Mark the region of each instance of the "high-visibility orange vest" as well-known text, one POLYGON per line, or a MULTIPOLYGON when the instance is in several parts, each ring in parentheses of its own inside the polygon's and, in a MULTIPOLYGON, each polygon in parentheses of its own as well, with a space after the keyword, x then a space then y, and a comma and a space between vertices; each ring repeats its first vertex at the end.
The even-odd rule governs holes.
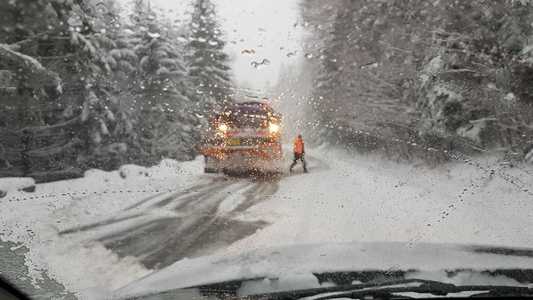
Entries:
POLYGON ((304 153, 304 143, 303 139, 300 138, 296 138, 294 142, 294 146, 293 149, 294 153, 300 154, 304 153))

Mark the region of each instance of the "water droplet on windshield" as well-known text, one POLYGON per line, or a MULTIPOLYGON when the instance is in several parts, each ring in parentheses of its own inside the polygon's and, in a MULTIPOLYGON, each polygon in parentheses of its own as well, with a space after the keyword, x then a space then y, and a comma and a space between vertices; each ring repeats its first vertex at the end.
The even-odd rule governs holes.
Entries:
POLYGON ((257 61, 253 61, 251 62, 251 66, 253 66, 253 67, 258 69, 264 66, 266 66, 270 64, 270 62, 269 60, 265 58, 264 60, 263 58, 263 60, 259 62, 257 61))
POLYGON ((254 49, 243 49, 241 52, 241 54, 249 54, 251 55, 256 53, 254 49))
POLYGON ((285 55, 289 58, 295 56, 297 52, 295 50, 294 52, 290 52, 285 55))

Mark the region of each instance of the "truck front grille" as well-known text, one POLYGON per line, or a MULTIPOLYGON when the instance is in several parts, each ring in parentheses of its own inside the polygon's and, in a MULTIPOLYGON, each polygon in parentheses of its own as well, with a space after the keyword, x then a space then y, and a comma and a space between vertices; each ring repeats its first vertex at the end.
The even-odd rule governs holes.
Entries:
POLYGON ((266 137, 242 137, 240 138, 232 138, 227 141, 227 145, 230 146, 253 146, 266 144, 271 143, 273 142, 272 138, 266 137))

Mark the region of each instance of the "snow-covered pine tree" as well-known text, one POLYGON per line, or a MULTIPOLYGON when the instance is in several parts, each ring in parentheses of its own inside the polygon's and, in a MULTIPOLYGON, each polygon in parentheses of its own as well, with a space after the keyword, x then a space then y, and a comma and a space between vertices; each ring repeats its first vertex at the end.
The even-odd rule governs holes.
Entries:
MULTIPOLYGON (((173 145, 177 158, 182 159, 193 159, 197 154, 197 147, 201 137, 202 124, 205 119, 204 114, 195 113, 196 109, 196 104, 193 97, 195 91, 187 72, 175 80, 177 90, 184 98, 176 112, 176 121, 175 126, 177 133, 169 136, 168 143, 173 145)), ((180 63, 186 67, 186 61, 187 45, 184 38, 189 28, 185 25, 178 26, 170 20, 166 20, 167 36, 173 47, 179 54, 180 63)))
POLYGON ((533 68, 528 59, 528 38, 532 33, 531 24, 533 8, 530 4, 520 1, 501 1, 489 3, 479 0, 444 5, 442 26, 426 59, 426 65, 423 70, 422 88, 419 99, 419 108, 422 113, 420 130, 426 134, 455 138, 459 137, 467 142, 460 142, 469 146, 473 144, 474 148, 491 148, 510 149, 512 153, 518 153, 525 150, 533 141, 533 110, 531 105, 533 97, 533 90, 530 83, 533 76, 533 68))
MULTIPOLYGON (((108 34, 114 25, 109 21, 119 16, 113 13, 113 1, 102 2, 96 1, 39 1, 9 1, 2 10, 7 24, 1 27, 8 31, 3 34, 10 48, 40 64, 61 79, 63 94, 51 94, 46 87, 42 88, 27 86, 27 80, 19 80, 20 90, 25 92, 20 95, 19 110, 24 116, 20 117, 12 129, 24 136, 25 158, 25 173, 61 171, 78 167, 109 167, 109 164, 100 164, 96 156, 106 156, 107 150, 123 148, 118 146, 114 128, 121 127, 121 120, 115 118, 116 106, 110 94, 109 80, 114 64, 118 62, 109 55, 115 44, 108 34), (21 10, 25 12, 23 19, 16 17, 21 10)), ((34 72, 22 72, 27 75, 34 72)))
MULTIPOLYGON (((530 46, 527 39, 532 36, 531 24, 533 9, 529 1, 504 1, 490 2, 478 0, 449 3, 417 0, 361 1, 337 1, 333 4, 321 5, 312 0, 302 2, 304 20, 308 21, 310 26, 306 26, 313 34, 310 39, 310 45, 319 45, 309 58, 321 67, 316 79, 314 103, 318 115, 322 114, 324 126, 334 127, 333 131, 348 127, 370 132, 369 136, 379 137, 382 141, 371 141, 373 150, 377 150, 382 143, 388 152, 403 152, 412 158, 413 152, 401 148, 390 150, 390 140, 417 141, 440 147, 452 147, 460 151, 475 151, 480 148, 504 147, 517 153, 529 142, 533 141, 531 127, 533 121, 531 80, 533 72, 530 46), (337 69, 330 59, 336 59, 339 63, 337 69), (334 15, 334 21, 327 18, 334 15), (346 122, 348 126, 339 123, 346 122)), ((349 138, 341 137, 340 141, 347 142, 349 138)), ((364 141, 353 144, 365 146, 364 141)))
POLYGON ((98 165, 104 165, 112 168, 129 161, 129 157, 138 150, 137 137, 134 130, 134 124, 135 112, 132 108, 130 85, 130 79, 136 70, 137 58, 129 42, 125 24, 120 16, 122 7, 113 1, 99 2, 97 8, 100 33, 105 33, 109 42, 102 59, 107 66, 108 72, 102 74, 103 76, 99 78, 99 86, 103 87, 105 96, 112 109, 105 111, 103 118, 108 122, 109 135, 105 142, 105 146, 98 149, 97 156, 89 159, 98 160, 98 165))
MULTIPOLYGON (((352 29, 352 20, 354 12, 350 7, 346 7, 346 1, 342 1, 336 4, 343 3, 342 9, 332 5, 327 9, 323 10, 328 16, 333 10, 334 16, 332 21, 333 23, 327 34, 320 34, 322 39, 320 49, 308 49, 306 56, 309 60, 315 57, 321 58, 318 63, 319 65, 317 77, 314 82, 313 107, 319 125, 317 131, 322 137, 331 142, 337 142, 336 132, 336 128, 342 125, 337 123, 338 119, 335 113, 335 103, 340 100, 343 101, 349 100, 343 98, 341 94, 343 92, 340 87, 344 84, 343 67, 346 63, 347 56, 342 53, 348 49, 348 37, 352 29)), ((323 16, 319 19, 326 20, 332 17, 327 16, 323 16)), ((312 0, 306 4, 312 5, 312 0)), ((314 12, 320 14, 320 12, 314 12)))
POLYGON ((228 57, 224 50, 225 42, 222 38, 222 33, 216 18, 216 10, 214 4, 209 0, 193 0, 194 11, 191 18, 190 29, 191 32, 187 59, 190 79, 194 92, 191 96, 194 100, 198 108, 197 112, 201 114, 210 114, 213 110, 217 110, 232 101, 231 94, 231 89, 230 68, 228 65, 228 57))
POLYGON ((133 91, 135 102, 135 108, 138 112, 137 126, 140 149, 143 153, 140 158, 147 163, 155 162, 162 157, 169 157, 183 159, 189 159, 193 157, 194 142, 192 135, 194 123, 194 116, 191 116, 191 105, 186 90, 186 71, 183 61, 183 54, 172 39, 171 28, 166 24, 158 20, 159 16, 153 10, 149 1, 136 0, 130 18, 131 33, 130 42, 139 60, 135 76, 133 91))
POLYGON ((92 167, 105 168, 113 168, 124 162, 128 144, 128 134, 131 134, 131 122, 126 116, 127 110, 121 107, 113 81, 114 73, 122 69, 128 69, 127 65, 132 62, 132 54, 116 56, 117 44, 115 40, 120 24, 118 9, 114 1, 101 2, 86 0, 73 5, 70 14, 66 15, 66 28, 69 38, 69 45, 63 45, 62 51, 69 57, 67 64, 56 62, 65 78, 65 92, 63 96, 64 110, 60 117, 65 120, 77 118, 81 124, 73 130, 73 139, 80 139, 80 145, 76 152, 76 165, 82 168, 92 167))

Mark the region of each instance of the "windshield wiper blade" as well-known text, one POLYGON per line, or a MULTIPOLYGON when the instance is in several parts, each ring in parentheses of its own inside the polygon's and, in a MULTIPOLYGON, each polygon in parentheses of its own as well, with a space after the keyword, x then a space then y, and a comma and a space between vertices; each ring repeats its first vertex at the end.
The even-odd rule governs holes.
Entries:
POLYGON ((336 299, 340 297, 355 298, 359 299, 368 296, 378 297, 387 299, 393 296, 397 299, 402 298, 408 299, 413 297, 404 296, 402 297, 401 293, 428 294, 439 296, 447 296, 451 294, 455 294, 467 292, 475 292, 467 296, 470 297, 476 296, 491 297, 505 297, 506 299, 510 297, 533 297, 533 289, 526 287, 500 286, 486 286, 482 285, 458 286, 443 284, 436 285, 434 284, 425 283, 418 287, 395 287, 373 288, 369 288, 357 290, 319 295, 315 295, 314 300, 336 299))
MULTIPOLYGON (((472 295, 474 296, 493 297, 533 296, 533 288, 518 286, 472 285, 457 285, 436 281, 417 279, 404 279, 406 280, 386 281, 388 282, 348 285, 320 288, 263 294, 252 295, 245 298, 250 300, 257 299, 287 300, 307 298, 315 300, 337 299, 341 297, 350 298, 362 298, 366 296, 381 297, 386 299, 394 297, 395 299, 402 298, 401 293, 430 294, 438 296, 445 296, 451 294, 466 292, 479 292, 472 295)), ((410 299, 406 295, 404 299, 410 299)))

